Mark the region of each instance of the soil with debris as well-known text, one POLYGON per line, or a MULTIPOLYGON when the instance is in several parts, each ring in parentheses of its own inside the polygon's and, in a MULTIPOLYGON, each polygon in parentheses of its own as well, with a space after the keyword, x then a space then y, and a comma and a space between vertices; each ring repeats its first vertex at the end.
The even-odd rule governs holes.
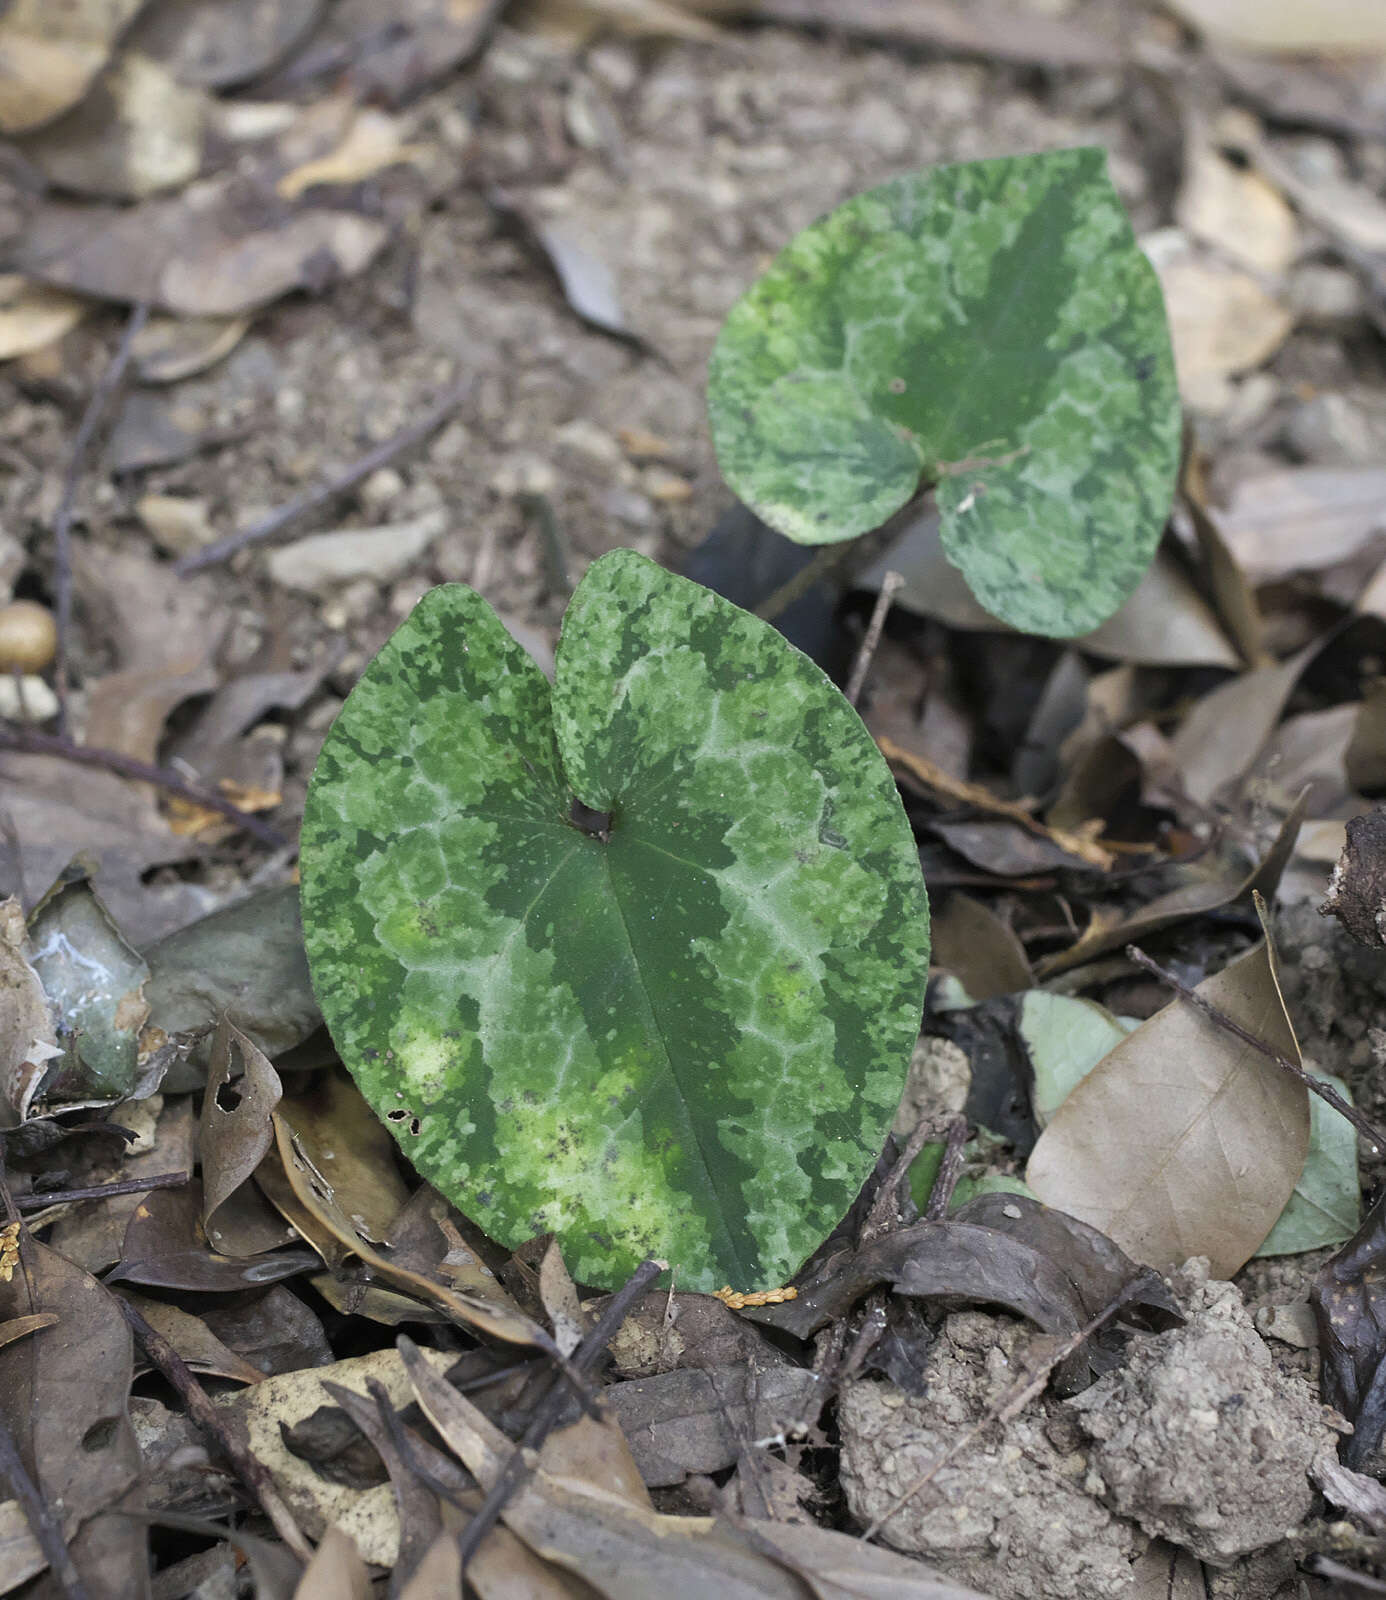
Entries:
MULTIPOLYGON (((853 1514, 899 1548, 919 1554, 947 1573, 1003 1600, 1070 1596, 1093 1600, 1130 1591, 1151 1539, 1166 1540, 1230 1576, 1238 1562, 1276 1544, 1311 1511, 1315 1494, 1308 1475, 1317 1455, 1334 1453, 1339 1435, 1307 1381, 1278 1372, 1234 1285, 1208 1280, 1205 1263, 1193 1262, 1171 1282, 1188 1322, 1164 1334, 1132 1337, 1121 1365, 1076 1398, 1031 1405, 997 1431, 980 1425, 1026 1377, 1036 1335, 1012 1319, 959 1311, 946 1319, 924 1367, 924 1395, 911 1397, 889 1383, 862 1379, 845 1390, 840 1407, 843 1482, 853 1514)), ((1300 1592, 1291 1571, 1285 1597, 1300 1592)))

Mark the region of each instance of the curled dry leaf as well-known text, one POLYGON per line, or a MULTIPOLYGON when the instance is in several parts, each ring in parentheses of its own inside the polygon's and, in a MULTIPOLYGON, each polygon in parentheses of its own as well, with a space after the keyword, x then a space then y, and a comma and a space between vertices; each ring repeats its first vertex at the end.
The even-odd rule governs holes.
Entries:
POLYGON ((431 1305, 461 1324, 506 1342, 551 1350, 556 1348, 546 1330, 522 1313, 498 1283, 487 1293, 459 1290, 435 1277, 389 1258, 364 1238, 357 1225, 339 1203, 331 1181, 321 1173, 299 1142, 292 1123, 276 1112, 274 1120, 283 1178, 290 1190, 288 1207, 278 1188, 272 1186, 273 1165, 263 1171, 261 1181, 274 1204, 293 1223, 296 1213, 307 1213, 311 1232, 304 1235, 316 1241, 324 1233, 372 1269, 377 1279, 404 1294, 431 1305))
POLYGON ((353 1250, 360 1239, 379 1245, 389 1237, 390 1225, 411 1198, 397 1168, 394 1141, 344 1070, 334 1069, 319 1076, 309 1090, 285 1098, 278 1106, 277 1120, 290 1126, 295 1155, 327 1189, 322 1199, 338 1215, 349 1220, 352 1238, 343 1240, 353 1250))
POLYGON ((203 1099, 198 1141, 203 1177, 203 1226, 209 1228, 214 1214, 251 1176, 273 1143, 272 1115, 282 1096, 281 1080, 266 1056, 224 1016, 215 1036, 206 1092, 203 1099), (234 1057, 239 1057, 241 1075, 233 1082, 234 1057))
POLYGON ((57 1044, 56 1019, 41 980, 30 963, 27 933, 22 905, 13 896, 0 904, 0 1119, 5 1127, 15 1127, 27 1118, 35 1095, 52 1061, 62 1053, 57 1044))
POLYGON ((57 8, 47 0, 14 0, 0 22, 0 133, 13 136, 42 126, 80 102, 110 57, 111 48, 145 0, 71 0, 57 8))
POLYGON ((55 122, 18 140, 20 151, 47 180, 63 190, 97 199, 136 200, 184 185, 197 175, 201 163, 208 104, 202 92, 179 83, 161 64, 136 53, 123 53, 93 85, 79 104, 55 122))
POLYGON ((251 319, 244 317, 218 318, 177 318, 151 317, 135 338, 132 348, 132 363, 140 382, 147 384, 174 383, 207 370, 234 350, 250 327, 251 319))
POLYGON ((223 0, 180 0, 177 4, 148 6, 125 37, 124 44, 163 63, 180 83, 221 89, 242 83, 268 70, 306 34, 322 11, 324 0, 244 0, 228 7, 223 0))
POLYGON ((1126 917, 1095 911, 1091 922, 1074 945, 1037 963, 1037 972, 1042 979, 1082 965, 1096 957, 1173 926, 1182 921, 1230 906, 1255 891, 1271 898, 1295 849, 1304 816, 1308 790, 1304 791, 1288 813, 1267 853, 1248 875, 1231 882, 1224 872, 1199 873, 1181 886, 1153 900, 1126 917))
POLYGON ((1375 0, 1325 0, 1309 11, 1296 0, 1169 0, 1170 7, 1191 25, 1211 35, 1217 41, 1265 51, 1320 53, 1386 53, 1386 15, 1375 0))
POLYGON ((108 1279, 156 1287, 211 1293, 233 1292, 251 1286, 261 1286, 305 1272, 316 1265, 317 1257, 307 1249, 276 1250, 258 1256, 232 1257, 210 1249, 201 1223, 202 1201, 201 1183, 195 1180, 180 1188, 153 1190, 143 1198, 132 1215, 126 1231, 120 1260, 108 1279))
MULTIPOLYGON (((1309 1148, 1308 1094, 1301 1084, 1190 1005, 1176 999, 1128 1036, 1074 1088, 1042 1133, 1026 1169, 1026 1180, 1042 1201, 1098 1228, 1136 1260, 1167 1271, 1194 1255, 1208 1256, 1214 1277, 1230 1277, 1261 1244, 1293 1194, 1309 1148)), ((1298 1046, 1273 976, 1267 945, 1261 944, 1197 987, 1201 995, 1279 1052, 1298 1062, 1298 1046)))
POLYGON ((109 1289, 44 1245, 28 1237, 23 1244, 23 1265, 0 1290, 0 1323, 16 1316, 56 1314, 57 1325, 0 1349, 0 1413, 46 1505, 57 1510, 78 1573, 93 1581, 96 1566, 105 1564, 93 1594, 141 1594, 148 1572, 144 1528, 123 1516, 103 1513, 118 1506, 140 1478, 140 1454, 126 1410, 133 1373, 133 1346, 124 1318, 109 1289))
POLYGON ((61 338, 81 321, 89 309, 89 302, 16 274, 0 275, 0 361, 42 349, 61 338))

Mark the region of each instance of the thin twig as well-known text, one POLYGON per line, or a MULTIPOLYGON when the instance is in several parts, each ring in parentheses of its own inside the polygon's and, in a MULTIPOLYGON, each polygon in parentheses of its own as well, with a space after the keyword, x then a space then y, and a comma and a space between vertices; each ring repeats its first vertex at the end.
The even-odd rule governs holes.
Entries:
POLYGON ((1179 997, 1196 1008, 1218 1027, 1230 1033, 1274 1063, 1339 1112, 1371 1144, 1374 1154, 1386 1147, 1386 1135, 1329 1084, 1318 1079, 1268 1044, 1186 984, 1173 973, 1162 967, 1134 945, 1128 945, 1125 952, 1131 960, 1174 990, 1179 997))
POLYGON ((56 633, 55 684, 58 706, 57 728, 60 734, 66 734, 68 723, 68 652, 72 607, 70 530, 77 488, 94 433, 108 404, 123 379, 138 334, 144 326, 150 310, 147 302, 134 305, 116 351, 97 381, 80 422, 64 477, 62 492, 52 527, 54 542, 53 590, 56 633))
POLYGON ((345 468, 244 528, 184 556, 174 563, 173 569, 180 577, 222 562, 243 549, 268 540, 310 512, 348 492, 371 473, 428 438, 464 402, 475 386, 475 377, 469 377, 452 386, 427 412, 345 468))
POLYGON ((6 1481, 13 1497, 21 1507, 42 1553, 62 1594, 69 1600, 88 1600, 88 1592, 72 1560, 59 1522, 28 1473, 13 1436, 4 1420, 0 1417, 0 1474, 6 1481))
MULTIPOLYGON (((505 1506, 529 1476, 531 1453, 538 1450, 561 1417, 567 1394, 559 1381, 561 1374, 555 1369, 517 1448, 512 1450, 504 1466, 473 1517, 458 1536, 462 1573, 483 1539, 497 1523, 505 1506)), ((590 1372, 621 1325, 631 1305, 665 1268, 665 1264, 650 1260, 641 1264, 625 1285, 610 1298, 594 1326, 573 1352, 570 1366, 579 1374, 590 1372)))
POLYGON ((285 844, 283 837, 265 822, 243 810, 214 790, 189 782, 170 769, 149 764, 120 752, 79 744, 64 734, 51 734, 0 722, 0 749, 23 754, 51 755, 77 764, 101 769, 132 780, 153 784, 168 793, 221 814, 267 845, 278 847, 285 844))
POLYGON ((914 1162, 926 1143, 941 1136, 948 1142, 957 1132, 960 1143, 965 1141, 967 1123, 961 1116, 948 1118, 941 1129, 936 1119, 921 1119, 912 1130, 896 1158, 890 1171, 879 1187, 857 1233, 856 1244, 859 1249, 881 1236, 896 1229, 902 1221, 898 1194, 914 1162))
POLYGON ((963 1155, 968 1129, 967 1119, 960 1115, 952 1120, 947 1130, 943 1155, 926 1207, 925 1221, 944 1221, 963 1167, 963 1155))
POLYGON ((313 1548, 296 1523, 267 1470, 230 1432, 200 1383, 171 1344, 147 1322, 138 1310, 123 1296, 115 1296, 121 1310, 147 1356, 180 1395, 192 1420, 234 1467, 290 1551, 306 1564, 313 1558, 313 1548))
MULTIPOLYGON (((421 1458, 415 1443, 422 1443, 418 1435, 406 1426, 379 1378, 368 1378, 366 1382, 367 1391, 375 1403, 382 1424, 406 1469, 413 1473, 430 1491, 460 1510, 469 1510, 462 1500, 462 1494, 469 1491, 460 1483, 448 1484, 421 1458)), ((459 1467, 459 1479, 465 1469, 459 1467)))
POLYGON ((848 1348, 834 1383, 834 1389, 840 1388, 855 1377, 886 1331, 888 1324, 888 1303, 885 1291, 878 1288, 869 1295, 858 1318, 852 1342, 848 1348))
POLYGON ((856 657, 845 693, 847 701, 855 707, 860 697, 871 662, 878 647, 886 619, 895 594, 905 583, 904 577, 893 569, 885 573, 865 635, 856 657))
POLYGON ((1043 1390, 1053 1369, 1080 1348, 1083 1343, 1131 1300, 1144 1280, 1136 1279, 1124 1287, 1094 1318, 1046 1352, 1034 1368, 1024 1374, 978 1422, 954 1439, 945 1451, 874 1519, 859 1537, 868 1541, 967 1447, 993 1422, 1006 1422, 1018 1415, 1030 1401, 1043 1390))
POLYGON ((185 1172, 169 1172, 142 1178, 124 1179, 85 1188, 25 1193, 15 1197, 15 1204, 20 1212, 37 1211, 55 1205, 102 1199, 121 1195, 140 1194, 153 1189, 178 1187, 187 1183, 189 1174, 185 1172))

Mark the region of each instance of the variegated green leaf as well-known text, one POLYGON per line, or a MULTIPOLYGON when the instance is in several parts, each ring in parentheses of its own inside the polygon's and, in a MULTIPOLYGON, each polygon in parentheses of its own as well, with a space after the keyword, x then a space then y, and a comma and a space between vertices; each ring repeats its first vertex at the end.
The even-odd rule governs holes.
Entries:
POLYGON ((937 483, 945 551, 989 612, 1024 631, 1061 636, 1091 631, 1131 594, 1154 554, 1171 501, 1180 441, 1180 411, 1163 300, 1154 271, 1138 248, 1099 149, 1081 149, 944 167, 898 179, 854 197, 799 235, 729 313, 712 358, 709 399, 716 454, 729 485, 774 528, 803 543, 830 543, 872 530, 908 501, 922 484, 937 483))
POLYGON ((927 962, 927 908, 915 845, 888 770, 859 719, 827 678, 763 622, 629 551, 596 562, 575 593, 564 624, 553 689, 475 592, 453 585, 428 594, 363 676, 326 740, 309 793, 302 838, 303 920, 313 982, 343 1058, 416 1167, 503 1243, 554 1230, 577 1279, 612 1286, 648 1253, 671 1260, 685 1286, 762 1285, 791 1273, 842 1215, 873 1164, 895 1109, 919 1020, 927 962))

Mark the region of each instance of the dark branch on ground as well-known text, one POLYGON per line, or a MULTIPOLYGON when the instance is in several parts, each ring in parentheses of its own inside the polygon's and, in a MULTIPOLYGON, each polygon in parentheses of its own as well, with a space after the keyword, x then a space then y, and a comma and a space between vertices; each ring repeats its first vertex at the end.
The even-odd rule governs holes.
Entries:
MULTIPOLYGON (((549 1376, 548 1385, 518 1446, 512 1450, 503 1469, 470 1522, 458 1534, 462 1573, 487 1533, 495 1527, 506 1505, 525 1483, 531 1470, 529 1452, 537 1451, 562 1417, 567 1396, 558 1369, 549 1376)), ((626 1317, 630 1307, 665 1267, 658 1261, 643 1262, 624 1286, 611 1297, 595 1325, 573 1352, 570 1365, 579 1375, 591 1371, 626 1317)))
POLYGON ((259 818, 243 810, 217 791, 189 781, 170 769, 146 763, 120 752, 79 744, 64 734, 51 734, 0 722, 0 751, 54 756, 74 763, 104 770, 135 781, 146 782, 189 802, 215 811, 234 822, 261 842, 273 847, 281 846, 286 842, 278 832, 259 818))
POLYGON ((340 471, 245 527, 199 550, 187 554, 174 563, 173 570, 182 577, 228 559, 241 550, 270 539, 313 510, 345 494, 379 468, 422 442, 453 414, 472 391, 476 379, 469 377, 450 387, 426 413, 340 471))
POLYGON ((313 1549, 282 1499, 267 1469, 232 1435, 196 1377, 170 1343, 148 1323, 138 1310, 123 1296, 115 1296, 122 1312, 147 1356, 180 1395, 191 1418, 218 1452, 231 1464, 293 1554, 306 1563, 312 1559, 313 1549))

